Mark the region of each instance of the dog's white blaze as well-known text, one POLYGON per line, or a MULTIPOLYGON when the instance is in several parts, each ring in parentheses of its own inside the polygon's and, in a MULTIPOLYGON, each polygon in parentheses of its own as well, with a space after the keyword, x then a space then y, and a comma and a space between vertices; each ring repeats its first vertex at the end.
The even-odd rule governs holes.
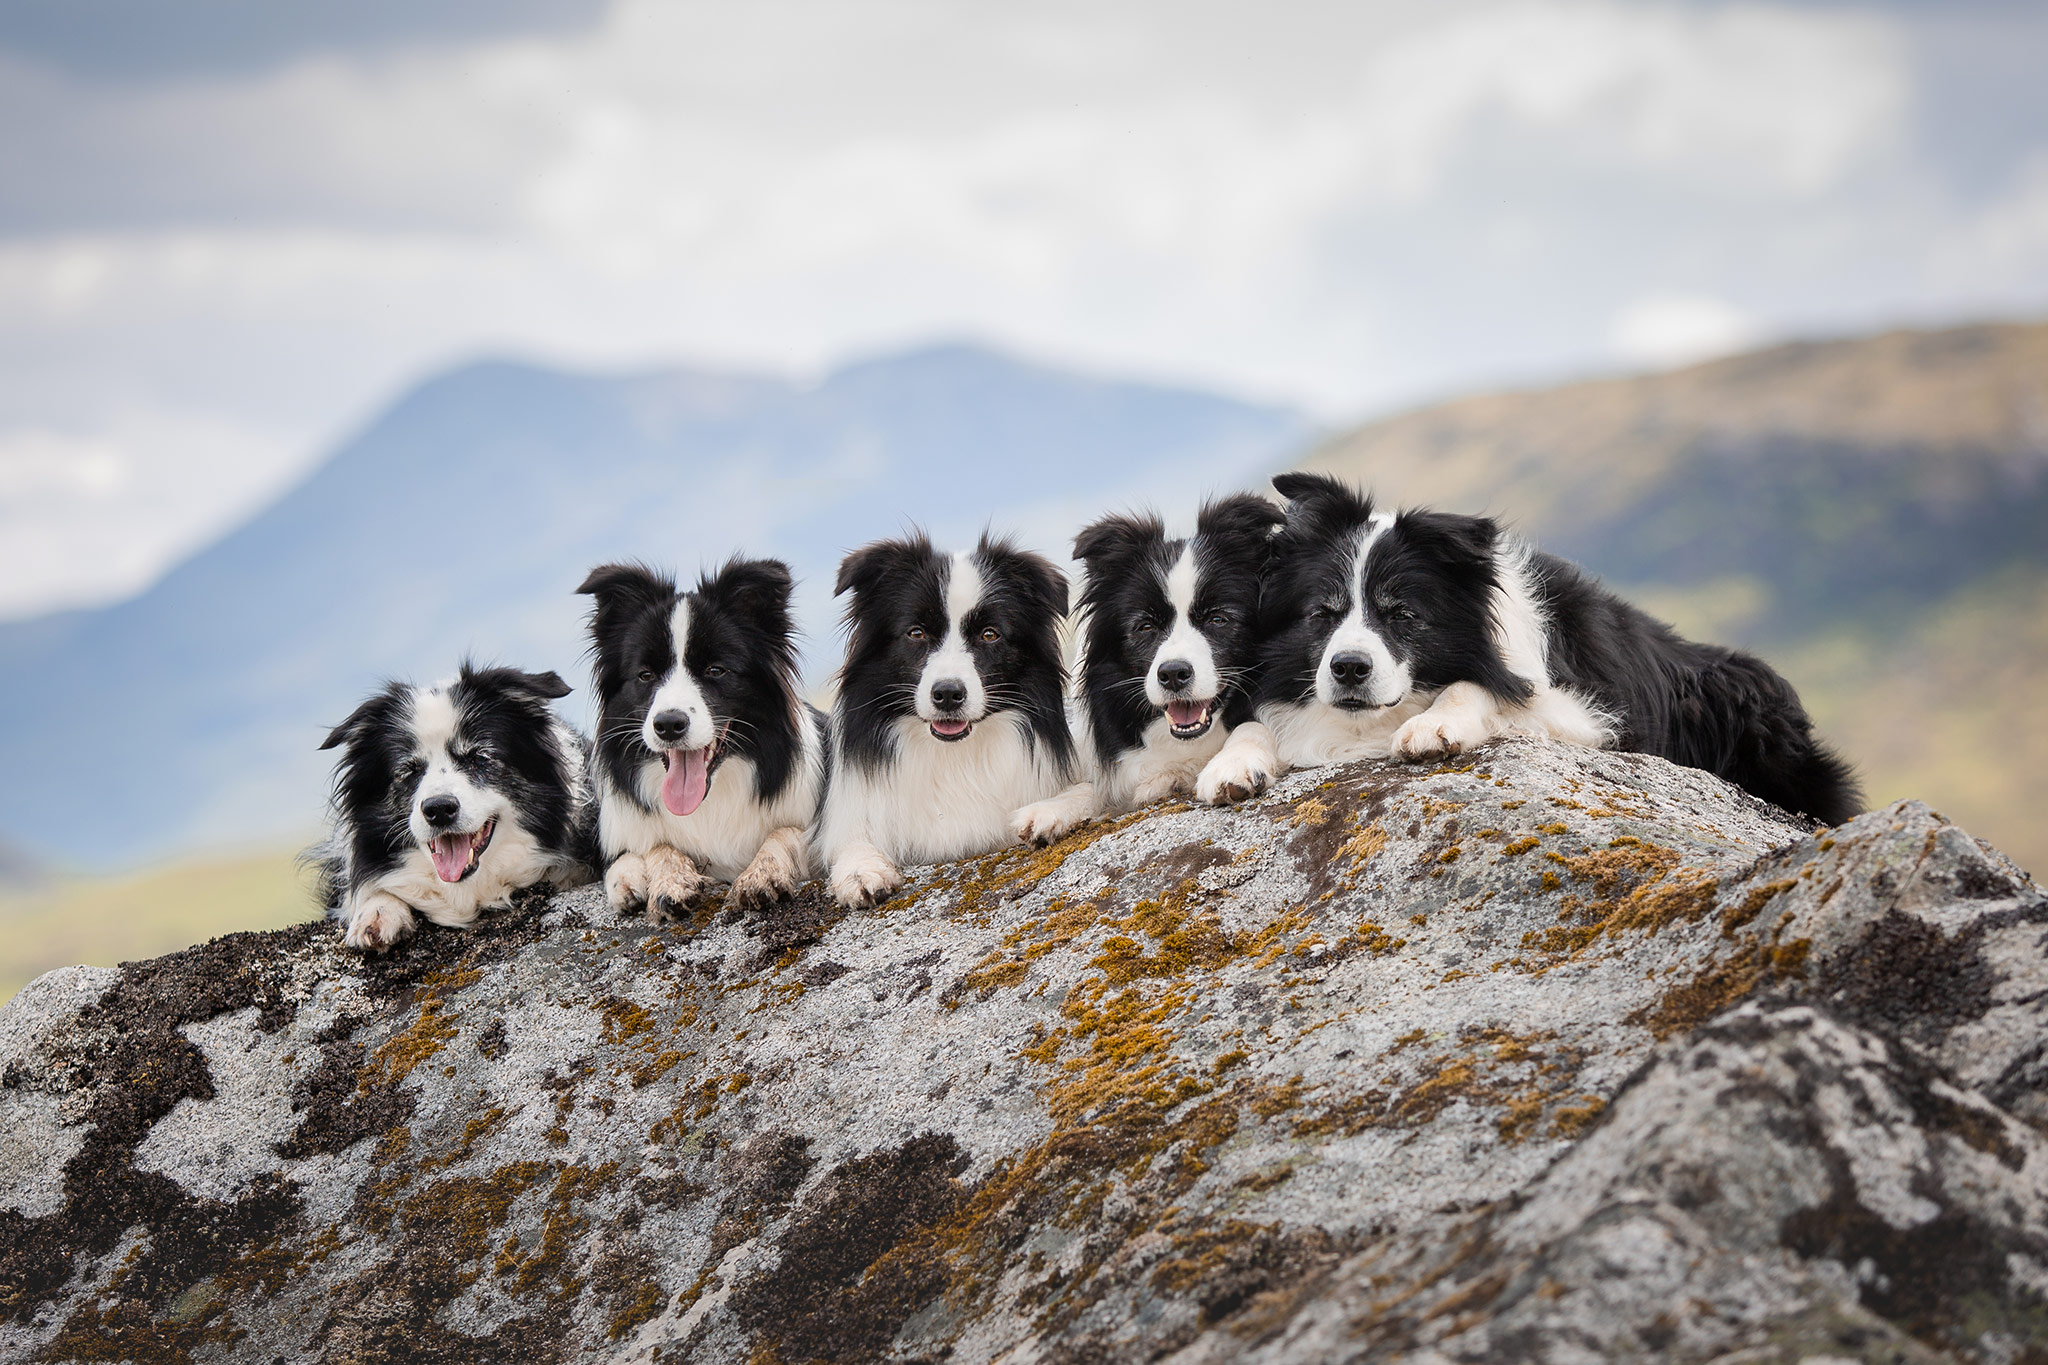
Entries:
POLYGON ((1412 673, 1406 664, 1396 661, 1385 640, 1364 621, 1366 604, 1364 577, 1373 547, 1394 521, 1394 513, 1376 513, 1365 526, 1353 561, 1349 583, 1353 601, 1346 616, 1327 641, 1318 668, 1315 688, 1317 700, 1327 705, 1334 703, 1337 685, 1332 667, 1333 658, 1342 653, 1362 653, 1372 662, 1367 701, 1378 708, 1392 705, 1406 696, 1412 684, 1412 673))
POLYGON ((745 869, 773 830, 790 827, 809 828, 815 816, 824 782, 826 753, 811 713, 799 705, 796 718, 802 740, 796 768, 774 800, 764 805, 758 798, 756 767, 750 759, 729 756, 717 769, 703 803, 688 816, 673 816, 659 799, 664 767, 659 761, 643 764, 638 774, 638 802, 613 788, 608 777, 600 776, 599 841, 607 862, 625 853, 643 855, 664 844, 686 854, 709 876, 729 881, 745 869))
POLYGON ((502 795, 477 786, 455 763, 452 754, 461 719, 448 683, 424 691, 414 690, 412 701, 412 729, 417 754, 428 765, 413 796, 408 830, 421 845, 442 832, 468 833, 478 829, 490 818, 510 815, 510 806, 502 795), (421 809, 427 800, 445 796, 457 799, 459 810, 454 823, 438 829, 428 823, 421 809))
POLYGON ((1189 690, 1178 695, 1183 699, 1202 701, 1213 699, 1220 691, 1220 680, 1208 638, 1202 634, 1193 615, 1193 604, 1199 581, 1194 542, 1190 540, 1166 575, 1163 584, 1173 615, 1167 634, 1154 656, 1154 665, 1145 678, 1146 697, 1155 706, 1164 708, 1169 698, 1158 677, 1158 664, 1173 661, 1187 662, 1195 672, 1189 690))
POLYGON ((671 746, 657 736, 652 722, 656 716, 668 711, 679 711, 689 718, 682 748, 695 750, 711 743, 715 737, 711 715, 698 683, 683 661, 690 627, 690 607, 687 598, 678 602, 673 610, 670 625, 675 663, 671 671, 658 686, 647 707, 647 717, 643 724, 642 743, 658 753, 671 746))
POLYGON ((950 714, 971 722, 982 720, 987 710, 987 696, 962 625, 981 600, 984 583, 978 567, 967 553, 956 553, 950 558, 946 595, 947 624, 939 646, 928 656, 918 684, 915 705, 917 714, 926 724, 942 715, 932 700, 932 686, 942 680, 957 680, 967 688, 964 709, 950 714))

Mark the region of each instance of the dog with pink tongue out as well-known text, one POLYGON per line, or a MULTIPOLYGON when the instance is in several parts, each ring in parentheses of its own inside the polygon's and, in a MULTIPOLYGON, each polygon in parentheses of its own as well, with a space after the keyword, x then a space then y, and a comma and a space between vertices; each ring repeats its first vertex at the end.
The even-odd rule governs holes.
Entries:
POLYGON ((779 561, 735 558, 686 591, 672 578, 637 563, 595 568, 578 591, 594 599, 589 625, 600 714, 594 754, 599 836, 608 901, 617 909, 644 908, 657 923, 681 918, 712 881, 729 881, 731 903, 756 909, 793 893, 809 873, 808 832, 826 787, 826 718, 798 696, 789 568, 779 561))

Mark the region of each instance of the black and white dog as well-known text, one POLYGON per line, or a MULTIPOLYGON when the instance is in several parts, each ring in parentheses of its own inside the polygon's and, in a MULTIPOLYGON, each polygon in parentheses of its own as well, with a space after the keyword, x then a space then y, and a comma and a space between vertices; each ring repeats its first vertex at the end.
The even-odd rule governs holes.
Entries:
POLYGON ((706 877, 730 881, 733 902, 747 908, 792 894, 808 874, 808 834, 827 783, 825 717, 798 696, 789 568, 779 561, 734 559, 689 590, 638 564, 613 564, 594 569, 578 591, 595 598, 589 624, 600 715, 596 748, 599 836, 608 898, 616 908, 645 905, 656 920, 675 919, 704 888, 706 877))
POLYGON ((1109 515, 1081 531, 1073 554, 1087 569, 1080 605, 1083 645, 1074 723, 1087 776, 1053 799, 1023 808, 1013 816, 1012 832, 1021 842, 1047 844, 1097 814, 1140 808, 1179 792, 1192 792, 1205 765, 1222 748, 1232 729, 1251 718, 1250 675, 1253 669, 1261 576, 1274 532, 1284 518, 1279 506, 1264 497, 1240 493, 1203 505, 1192 538, 1169 538, 1158 516, 1109 515))
POLYGON ((1069 601, 1065 576, 1048 559, 985 536, 972 552, 946 554, 921 535, 869 545, 845 557, 835 591, 853 594, 846 612, 849 641, 834 718, 835 772, 820 824, 819 845, 834 896, 849 907, 873 904, 901 884, 900 864, 952 860, 1007 844, 1012 812, 1061 791, 1075 776, 1075 748, 1063 704, 1064 676, 1058 631, 1069 601))
POLYGON ((1280 770, 1370 755, 1413 760, 1461 752, 1501 734, 1518 733, 1652 754, 1715 773, 1770 802, 1833 825, 1860 811, 1860 795, 1848 766, 1820 742, 1792 686, 1754 655, 1684 640, 1564 561, 1514 541, 1490 519, 1422 511, 1377 511, 1370 498, 1327 476, 1295 473, 1273 480, 1290 504, 1266 586, 1257 715, 1272 739, 1270 751, 1222 752, 1203 779, 1225 798, 1259 790, 1280 770))
POLYGON ((323 903, 344 925, 346 944, 380 952, 414 931, 416 913, 442 926, 467 927, 482 909, 504 905, 514 891, 543 882, 563 888, 590 880, 594 851, 584 743, 548 705, 572 690, 553 672, 531 674, 508 668, 477 668, 465 662, 454 680, 427 689, 395 681, 366 701, 328 735, 321 749, 344 746, 333 783, 331 836, 309 856, 317 863, 323 903))

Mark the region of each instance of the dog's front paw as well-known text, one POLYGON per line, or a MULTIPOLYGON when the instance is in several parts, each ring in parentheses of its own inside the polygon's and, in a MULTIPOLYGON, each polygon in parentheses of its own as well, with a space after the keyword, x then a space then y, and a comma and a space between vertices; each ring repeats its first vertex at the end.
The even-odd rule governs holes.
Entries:
POLYGON ((646 900, 648 918, 657 925, 680 921, 703 890, 705 880, 688 856, 666 845, 651 850, 644 858, 647 875, 646 900))
POLYGON ((1009 831, 1020 844, 1043 847, 1058 841, 1080 823, 1067 804, 1057 800, 1036 802, 1012 813, 1009 822, 1009 831))
POLYGON ((636 911, 646 903, 648 890, 648 874, 645 862, 639 855, 627 853, 616 859, 605 873, 604 884, 608 903, 615 912, 636 911))
POLYGON ((385 893, 374 893, 360 901, 350 913, 344 936, 345 946, 362 951, 381 953, 415 931, 415 920, 410 908, 396 898, 385 893))
POLYGON ((1411 762, 1457 754, 1482 744, 1490 737, 1482 723, 1472 718, 1456 714, 1447 715, 1424 712, 1405 723, 1395 733, 1391 742, 1391 753, 1396 759, 1411 762))
POLYGON ((904 878, 895 864, 877 849, 870 847, 844 853, 833 869, 830 881, 832 893, 839 903, 850 909, 868 908, 884 900, 903 883, 904 878))
POLYGON ((763 844, 747 867, 731 883, 729 903, 745 911, 757 910, 794 895, 804 879, 802 831, 784 830, 771 835, 763 844))
POLYGON ((1196 783, 1196 797, 1202 804, 1215 805, 1230 804, 1246 800, 1263 793, 1273 780, 1273 773, 1259 755, 1225 749, 1206 764, 1196 783))

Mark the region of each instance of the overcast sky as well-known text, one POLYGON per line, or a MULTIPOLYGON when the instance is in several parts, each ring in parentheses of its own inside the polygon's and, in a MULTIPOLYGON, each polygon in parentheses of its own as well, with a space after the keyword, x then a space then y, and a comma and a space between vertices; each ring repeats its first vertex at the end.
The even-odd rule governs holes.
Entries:
POLYGON ((1472 388, 1676 362, 1772 338, 2048 310, 2048 5, 1737 5, 1538 0, 1220 4, 618 0, 370 0, 306 7, 265 0, 0 0, 0 618, 125 594, 270 494, 398 391, 433 368, 489 352, 595 367, 681 362, 797 372, 935 336, 975 337, 1066 364, 1217 385, 1345 420, 1472 388))

